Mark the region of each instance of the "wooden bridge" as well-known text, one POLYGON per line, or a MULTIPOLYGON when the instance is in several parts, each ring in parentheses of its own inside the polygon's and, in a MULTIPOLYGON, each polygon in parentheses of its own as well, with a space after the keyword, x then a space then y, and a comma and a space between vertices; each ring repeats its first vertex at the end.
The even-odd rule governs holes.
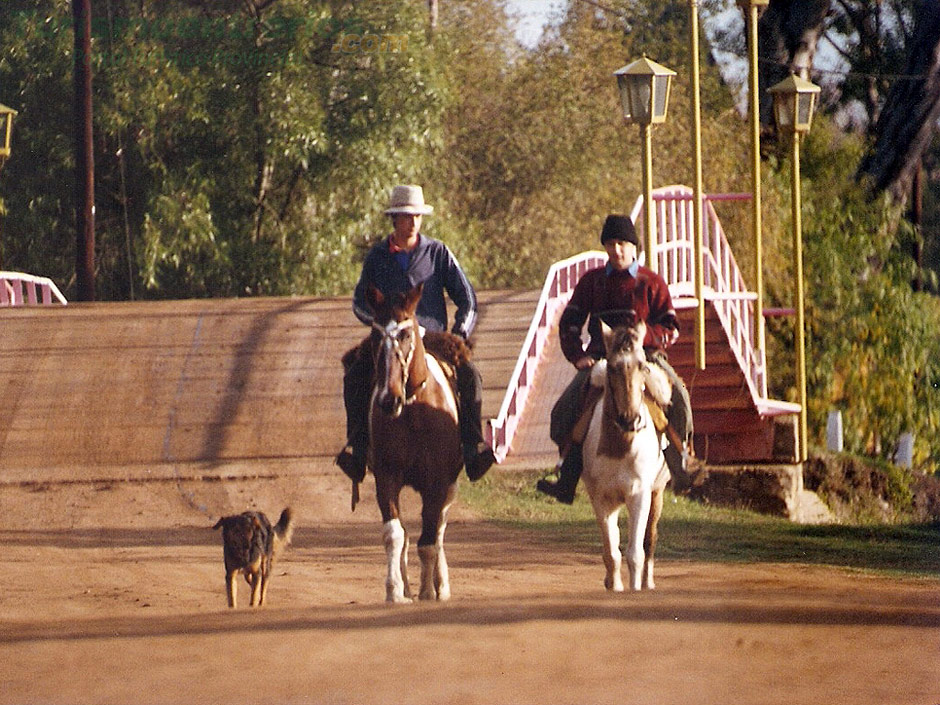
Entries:
MULTIPOLYGON (((4 273, 0 278, 0 321, 0 482, 36 480, 44 467, 72 467, 75 478, 166 477, 259 472, 259 463, 273 472, 335 472, 331 459, 342 444, 345 430, 339 357, 365 333, 351 312, 350 299, 280 298, 69 304, 42 280, 4 273)), ((753 295, 747 291, 711 205, 706 200, 706 370, 695 369, 692 278, 691 201, 687 188, 673 187, 655 192, 660 270, 670 283, 684 333, 669 357, 689 386, 693 402, 696 453, 710 463, 787 460, 793 449, 775 450, 775 418, 798 412, 796 405, 767 399, 764 357, 752 347, 753 295)), ((590 252, 553 265, 541 291, 481 291, 475 356, 484 379, 484 413, 489 437, 505 466, 549 466, 556 458, 547 430, 549 408, 572 374, 557 344, 557 318, 582 272, 605 261, 604 253, 590 252)), ((640 203, 631 215, 640 223, 640 203)))

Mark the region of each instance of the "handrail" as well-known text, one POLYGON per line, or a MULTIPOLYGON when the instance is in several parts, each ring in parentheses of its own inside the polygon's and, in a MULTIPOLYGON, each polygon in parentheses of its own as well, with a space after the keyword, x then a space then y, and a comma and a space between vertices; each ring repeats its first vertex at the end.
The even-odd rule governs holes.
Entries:
POLYGON ((544 282, 533 317, 520 351, 497 417, 488 421, 485 430, 487 440, 500 462, 506 457, 528 397, 538 363, 542 355, 548 335, 562 309, 569 299, 578 280, 587 270, 603 265, 606 261, 606 254, 599 251, 588 251, 558 262, 551 266, 544 282))
POLYGON ((67 305, 67 301, 53 281, 48 278, 19 272, 5 271, 0 271, 0 306, 11 307, 30 305, 51 305, 56 304, 67 305))
MULTIPOLYGON (((767 395, 766 365, 764 352, 755 347, 753 326, 755 294, 749 291, 729 245, 713 205, 717 201, 744 200, 750 198, 750 194, 717 194, 704 196, 703 249, 703 263, 704 297, 713 303, 734 355, 744 374, 755 405, 761 406, 767 395)), ((693 191, 688 186, 674 185, 653 190, 652 199, 656 206, 656 237, 659 272, 667 282, 673 295, 694 296, 694 268, 693 191)), ((642 230, 643 197, 639 196, 630 215, 642 230)))

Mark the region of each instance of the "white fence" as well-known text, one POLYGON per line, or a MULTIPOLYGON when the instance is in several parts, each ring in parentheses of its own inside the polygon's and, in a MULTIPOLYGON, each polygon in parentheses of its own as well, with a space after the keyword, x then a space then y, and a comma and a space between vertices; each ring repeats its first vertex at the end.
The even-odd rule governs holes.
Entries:
POLYGON ((30 305, 48 305, 57 304, 66 305, 67 301, 51 279, 18 272, 0 271, 0 307, 8 307, 30 305))

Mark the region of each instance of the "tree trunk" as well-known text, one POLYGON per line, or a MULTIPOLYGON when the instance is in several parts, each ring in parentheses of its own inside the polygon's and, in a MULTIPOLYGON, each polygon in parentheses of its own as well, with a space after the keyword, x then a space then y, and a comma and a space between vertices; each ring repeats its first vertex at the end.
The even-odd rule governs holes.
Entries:
POLYGON ((94 163, 92 105, 91 42, 91 0, 73 0, 74 29, 74 106, 76 181, 75 201, 76 223, 76 278, 77 300, 82 301, 95 301, 95 228, 94 205, 94 163))
POLYGON ((904 202, 909 195, 914 175, 936 131, 936 124, 940 114, 940 4, 935 0, 920 0, 916 6, 915 30, 907 61, 900 77, 892 84, 874 131, 875 141, 872 149, 861 162, 857 175, 859 179, 869 179, 874 190, 888 192, 896 202, 904 202))
POLYGON ((771 0, 758 22, 760 119, 764 127, 773 127, 772 99, 766 90, 792 73, 810 81, 809 71, 812 67, 817 45, 824 29, 824 22, 830 8, 830 0, 771 0))

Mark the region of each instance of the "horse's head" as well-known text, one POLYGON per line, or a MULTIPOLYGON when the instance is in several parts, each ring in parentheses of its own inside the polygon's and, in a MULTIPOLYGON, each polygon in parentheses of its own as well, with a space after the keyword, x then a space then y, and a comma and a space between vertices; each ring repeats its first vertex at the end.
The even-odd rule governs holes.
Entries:
POLYGON ((605 409, 623 433, 632 433, 641 430, 644 425, 644 417, 642 413, 643 395, 649 368, 643 348, 646 326, 643 321, 638 321, 630 325, 612 328, 602 321, 601 327, 606 353, 606 395, 608 400, 605 409))
MULTIPOLYGON (((408 291, 385 297, 375 286, 370 286, 366 295, 367 301, 374 314, 373 322, 372 343, 378 406, 386 414, 393 418, 400 416, 405 406, 409 401, 408 384, 416 357, 423 359, 423 349, 415 313, 424 286, 420 284, 408 291)), ((411 391, 412 399, 416 389, 411 391)))

